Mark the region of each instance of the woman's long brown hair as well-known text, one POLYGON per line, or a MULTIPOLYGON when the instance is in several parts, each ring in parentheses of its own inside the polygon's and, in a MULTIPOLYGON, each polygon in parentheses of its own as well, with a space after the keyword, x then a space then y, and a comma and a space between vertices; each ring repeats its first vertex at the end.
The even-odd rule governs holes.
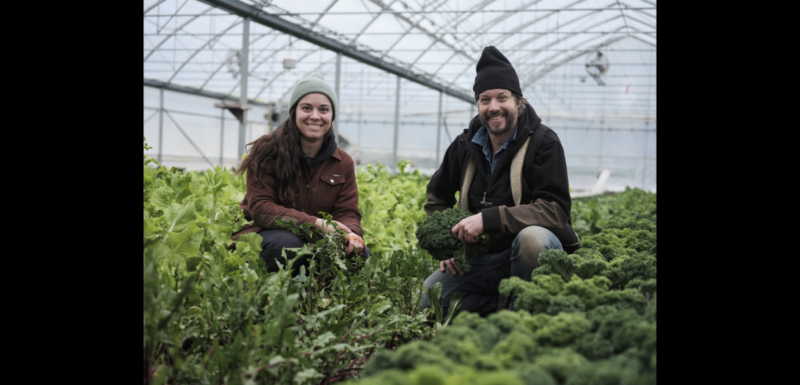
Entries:
MULTIPOLYGON (((269 173, 275 178, 278 191, 278 198, 284 205, 293 202, 297 177, 302 169, 302 149, 300 141, 301 134, 296 124, 296 109, 290 110, 290 116, 272 133, 264 135, 252 142, 247 144, 246 149, 247 155, 235 174, 242 174, 245 170, 263 183, 260 176, 265 173, 269 173)), ((323 147, 326 146, 333 131, 331 126, 323 139, 323 147)))

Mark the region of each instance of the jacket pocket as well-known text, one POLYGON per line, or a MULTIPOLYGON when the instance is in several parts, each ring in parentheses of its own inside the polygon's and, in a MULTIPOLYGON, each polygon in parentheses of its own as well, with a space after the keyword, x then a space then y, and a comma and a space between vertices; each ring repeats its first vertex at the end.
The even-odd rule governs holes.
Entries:
POLYGON ((325 173, 320 173, 320 180, 319 189, 317 192, 317 203, 324 212, 329 212, 335 203, 341 188, 345 180, 344 176, 341 174, 325 173))

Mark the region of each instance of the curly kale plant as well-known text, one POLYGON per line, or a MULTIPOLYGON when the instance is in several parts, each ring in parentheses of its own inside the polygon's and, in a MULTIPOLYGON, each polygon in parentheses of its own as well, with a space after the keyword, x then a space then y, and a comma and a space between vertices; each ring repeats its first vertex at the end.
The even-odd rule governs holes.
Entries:
POLYGON ((420 247, 426 250, 436 259, 441 261, 454 258, 456 266, 465 273, 471 269, 468 260, 479 259, 485 255, 489 248, 489 239, 487 235, 481 235, 477 243, 465 244, 452 236, 451 229, 463 219, 472 215, 456 207, 435 213, 427 218, 417 229, 415 234, 419 242, 420 247))
MULTIPOLYGON (((656 384, 657 363, 657 276, 655 194, 631 190, 607 198, 602 196, 595 199, 603 205, 579 207, 577 221, 574 208, 572 222, 591 222, 591 228, 581 239, 583 247, 572 254, 553 249, 539 254, 539 265, 532 273, 529 280, 514 276, 501 281, 497 291, 513 300, 514 312, 503 310, 485 317, 466 311, 458 313, 447 328, 440 329, 430 342, 402 345, 393 353, 387 349, 379 352, 366 364, 359 384, 448 384, 551 385, 656 384)), ((448 231, 456 222, 443 227, 448 231)))
MULTIPOLYGON (((526 309, 513 312, 504 310, 483 318, 474 313, 460 312, 449 327, 439 330, 430 342, 417 341, 401 346, 395 352, 380 350, 364 367, 363 376, 357 384, 406 384, 411 385, 434 384, 562 385, 595 384, 656 384, 657 325, 655 320, 656 302, 654 298, 643 311, 606 304, 599 305, 588 311, 560 312, 554 315, 544 313, 530 314, 526 309)), ((553 282, 546 282, 544 292, 549 290, 569 290, 570 285, 588 282, 573 276, 574 282, 562 283, 561 289, 553 283, 562 278, 558 275, 552 275, 553 282)), ((608 280, 603 277, 594 277, 591 286, 598 284, 601 291, 606 291, 608 280)))

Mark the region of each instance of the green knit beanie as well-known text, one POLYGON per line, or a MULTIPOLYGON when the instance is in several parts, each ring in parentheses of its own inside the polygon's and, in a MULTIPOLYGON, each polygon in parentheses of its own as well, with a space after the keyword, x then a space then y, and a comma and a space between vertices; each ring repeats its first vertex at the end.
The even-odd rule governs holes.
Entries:
POLYGON ((326 95, 333 105, 333 111, 332 120, 334 120, 338 105, 337 99, 334 90, 325 81, 321 73, 317 72, 314 72, 298 81, 293 90, 290 97, 290 110, 296 107, 296 105, 301 98, 310 93, 320 93, 326 95))

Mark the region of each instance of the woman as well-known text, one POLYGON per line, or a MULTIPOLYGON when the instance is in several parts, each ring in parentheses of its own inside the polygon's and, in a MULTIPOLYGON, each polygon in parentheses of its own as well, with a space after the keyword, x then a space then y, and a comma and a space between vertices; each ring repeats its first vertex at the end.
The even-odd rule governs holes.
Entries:
MULTIPOLYGON (((261 137, 248 145, 249 150, 237 173, 241 174, 246 170, 246 194, 240 205, 247 220, 252 220, 253 224, 245 226, 231 237, 234 241, 242 234, 257 232, 263 237, 261 257, 265 260, 269 271, 278 271, 276 260, 285 265, 285 260, 281 255, 282 249, 302 247, 303 239, 277 225, 276 220, 293 220, 299 225, 303 223, 313 223, 313 227, 326 233, 334 229, 330 225, 324 228, 319 212, 330 213, 340 229, 347 232, 348 245, 346 253, 350 255, 354 251, 368 255, 369 250, 365 248, 360 224, 361 214, 358 208, 358 194, 353 161, 349 155, 337 147, 331 126, 337 110, 337 99, 333 90, 324 80, 320 73, 316 72, 299 80, 291 94, 290 103, 290 117, 272 133, 261 137)), ((290 252, 286 252, 289 259, 295 255, 290 252)))

